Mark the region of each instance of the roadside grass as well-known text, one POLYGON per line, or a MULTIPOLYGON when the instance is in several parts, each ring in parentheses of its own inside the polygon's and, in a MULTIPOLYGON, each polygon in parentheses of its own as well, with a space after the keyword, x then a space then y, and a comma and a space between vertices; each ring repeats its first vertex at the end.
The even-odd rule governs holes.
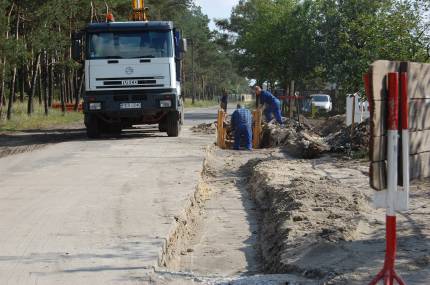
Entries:
POLYGON ((192 100, 189 98, 188 97, 184 104, 185 108, 202 108, 211 107, 215 106, 219 104, 218 101, 212 100, 196 100, 194 104, 192 104, 192 100))
POLYGON ((27 104, 25 103, 15 102, 13 108, 12 119, 8 121, 5 117, 6 115, 6 108, 3 108, 3 118, 0 119, 0 132, 9 132, 29 130, 50 129, 59 126, 66 126, 71 124, 83 122, 83 114, 79 112, 68 112, 64 114, 59 110, 53 109, 49 109, 49 115, 45 117, 43 105, 35 104, 34 109, 34 113, 30 116, 27 115, 27 104))

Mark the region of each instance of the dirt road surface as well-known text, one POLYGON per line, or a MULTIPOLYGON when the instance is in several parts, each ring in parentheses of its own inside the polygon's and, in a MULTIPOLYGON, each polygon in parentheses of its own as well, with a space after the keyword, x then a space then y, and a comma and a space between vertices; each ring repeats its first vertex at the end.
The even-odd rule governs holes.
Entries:
MULTIPOLYGON (((142 284, 145 280, 145 274, 156 266, 177 215, 191 196, 199 179, 206 146, 214 141, 212 137, 194 134, 188 129, 192 125, 213 120, 216 116, 216 108, 188 111, 183 132, 179 138, 169 138, 148 127, 126 132, 121 138, 107 138, 100 140, 86 140, 83 129, 63 130, 68 136, 59 138, 60 143, 37 141, 37 135, 44 137, 45 133, 19 133, 23 145, 41 144, 45 147, 27 149, 34 151, 4 156, 0 160, 0 284, 142 284), (30 137, 30 142, 26 143, 25 136, 30 137)), ((17 135, 9 135, 2 142, 13 140, 17 135)))

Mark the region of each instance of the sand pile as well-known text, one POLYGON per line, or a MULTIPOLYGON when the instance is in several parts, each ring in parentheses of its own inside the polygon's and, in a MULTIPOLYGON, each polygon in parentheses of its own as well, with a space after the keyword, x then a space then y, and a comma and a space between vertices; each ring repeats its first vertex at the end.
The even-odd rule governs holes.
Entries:
POLYGON ((262 148, 282 147, 291 155, 297 158, 317 158, 328 152, 340 153, 349 155, 353 152, 367 153, 369 148, 370 130, 370 125, 368 120, 360 124, 356 124, 353 130, 344 124, 344 116, 340 115, 327 119, 318 129, 310 124, 300 123, 294 120, 285 119, 285 126, 281 126, 273 121, 263 126, 262 148))
POLYGON ((297 160, 279 159, 254 163, 251 167, 252 177, 249 184, 254 198, 262 211, 263 219, 261 223, 261 240, 265 241, 262 245, 262 255, 267 272, 276 273, 299 273, 309 278, 324 280, 330 279, 333 274, 339 275, 339 266, 353 251, 342 247, 338 243, 348 243, 358 238, 360 230, 363 226, 362 221, 364 213, 370 210, 366 200, 366 194, 358 190, 352 185, 346 185, 331 175, 337 175, 338 171, 342 170, 348 178, 351 174, 358 178, 360 183, 367 181, 367 177, 361 174, 359 170, 345 168, 340 170, 338 166, 325 162, 318 162, 317 165, 326 165, 323 170, 317 168, 310 160, 297 160))
POLYGON ((337 115, 328 118, 321 124, 318 130, 314 130, 317 132, 322 136, 324 137, 330 135, 330 134, 339 132, 341 129, 346 127, 345 120, 346 122, 346 115, 337 115))
POLYGON ((336 132, 331 133, 326 136, 325 140, 330 146, 332 152, 338 152, 359 151, 368 152, 369 148, 370 132, 370 126, 369 119, 359 124, 355 124, 354 128, 353 130, 351 126, 347 127, 345 126, 336 132))
POLYGON ((273 121, 263 126, 262 148, 278 147, 282 147, 291 155, 297 158, 314 158, 319 157, 324 153, 330 150, 330 148, 319 135, 310 130, 308 126, 298 123, 297 121, 286 119, 285 122, 285 126, 281 126, 273 121))

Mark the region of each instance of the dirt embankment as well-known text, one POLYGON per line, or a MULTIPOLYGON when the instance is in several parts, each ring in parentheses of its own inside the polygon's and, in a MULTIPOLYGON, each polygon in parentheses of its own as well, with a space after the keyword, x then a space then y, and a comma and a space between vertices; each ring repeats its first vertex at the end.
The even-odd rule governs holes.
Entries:
MULTIPOLYGON (((371 205, 372 192, 368 186, 367 162, 337 160, 330 157, 317 160, 293 160, 281 159, 250 162, 249 166, 251 173, 250 190, 261 210, 262 219, 260 233, 262 256, 266 271, 272 273, 293 273, 317 280, 319 284, 342 284, 355 285, 368 283, 382 266, 385 246, 384 234, 385 214, 384 210, 374 210, 371 205)), ((415 185, 416 196, 412 202, 410 214, 399 216, 399 247, 398 270, 410 284, 429 284, 424 281, 430 279, 429 248, 430 228, 421 213, 430 213, 423 203, 430 202, 430 195, 422 189, 430 189, 430 181, 423 181, 415 185)))

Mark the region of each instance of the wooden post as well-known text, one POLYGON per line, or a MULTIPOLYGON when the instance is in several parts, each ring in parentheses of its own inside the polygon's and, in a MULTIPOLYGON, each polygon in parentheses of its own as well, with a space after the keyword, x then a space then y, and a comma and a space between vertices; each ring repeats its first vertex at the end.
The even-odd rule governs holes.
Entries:
POLYGON ((221 110, 218 110, 217 129, 217 144, 219 148, 224 149, 225 149, 226 145, 225 144, 225 133, 224 122, 225 114, 224 110, 220 109, 221 110))
POLYGON ((293 119, 293 100, 295 93, 295 80, 291 81, 289 99, 289 115, 290 119, 293 119))
POLYGON ((262 130, 262 111, 261 109, 257 109, 253 111, 253 122, 254 120, 253 129, 253 148, 256 149, 260 149, 262 130))

